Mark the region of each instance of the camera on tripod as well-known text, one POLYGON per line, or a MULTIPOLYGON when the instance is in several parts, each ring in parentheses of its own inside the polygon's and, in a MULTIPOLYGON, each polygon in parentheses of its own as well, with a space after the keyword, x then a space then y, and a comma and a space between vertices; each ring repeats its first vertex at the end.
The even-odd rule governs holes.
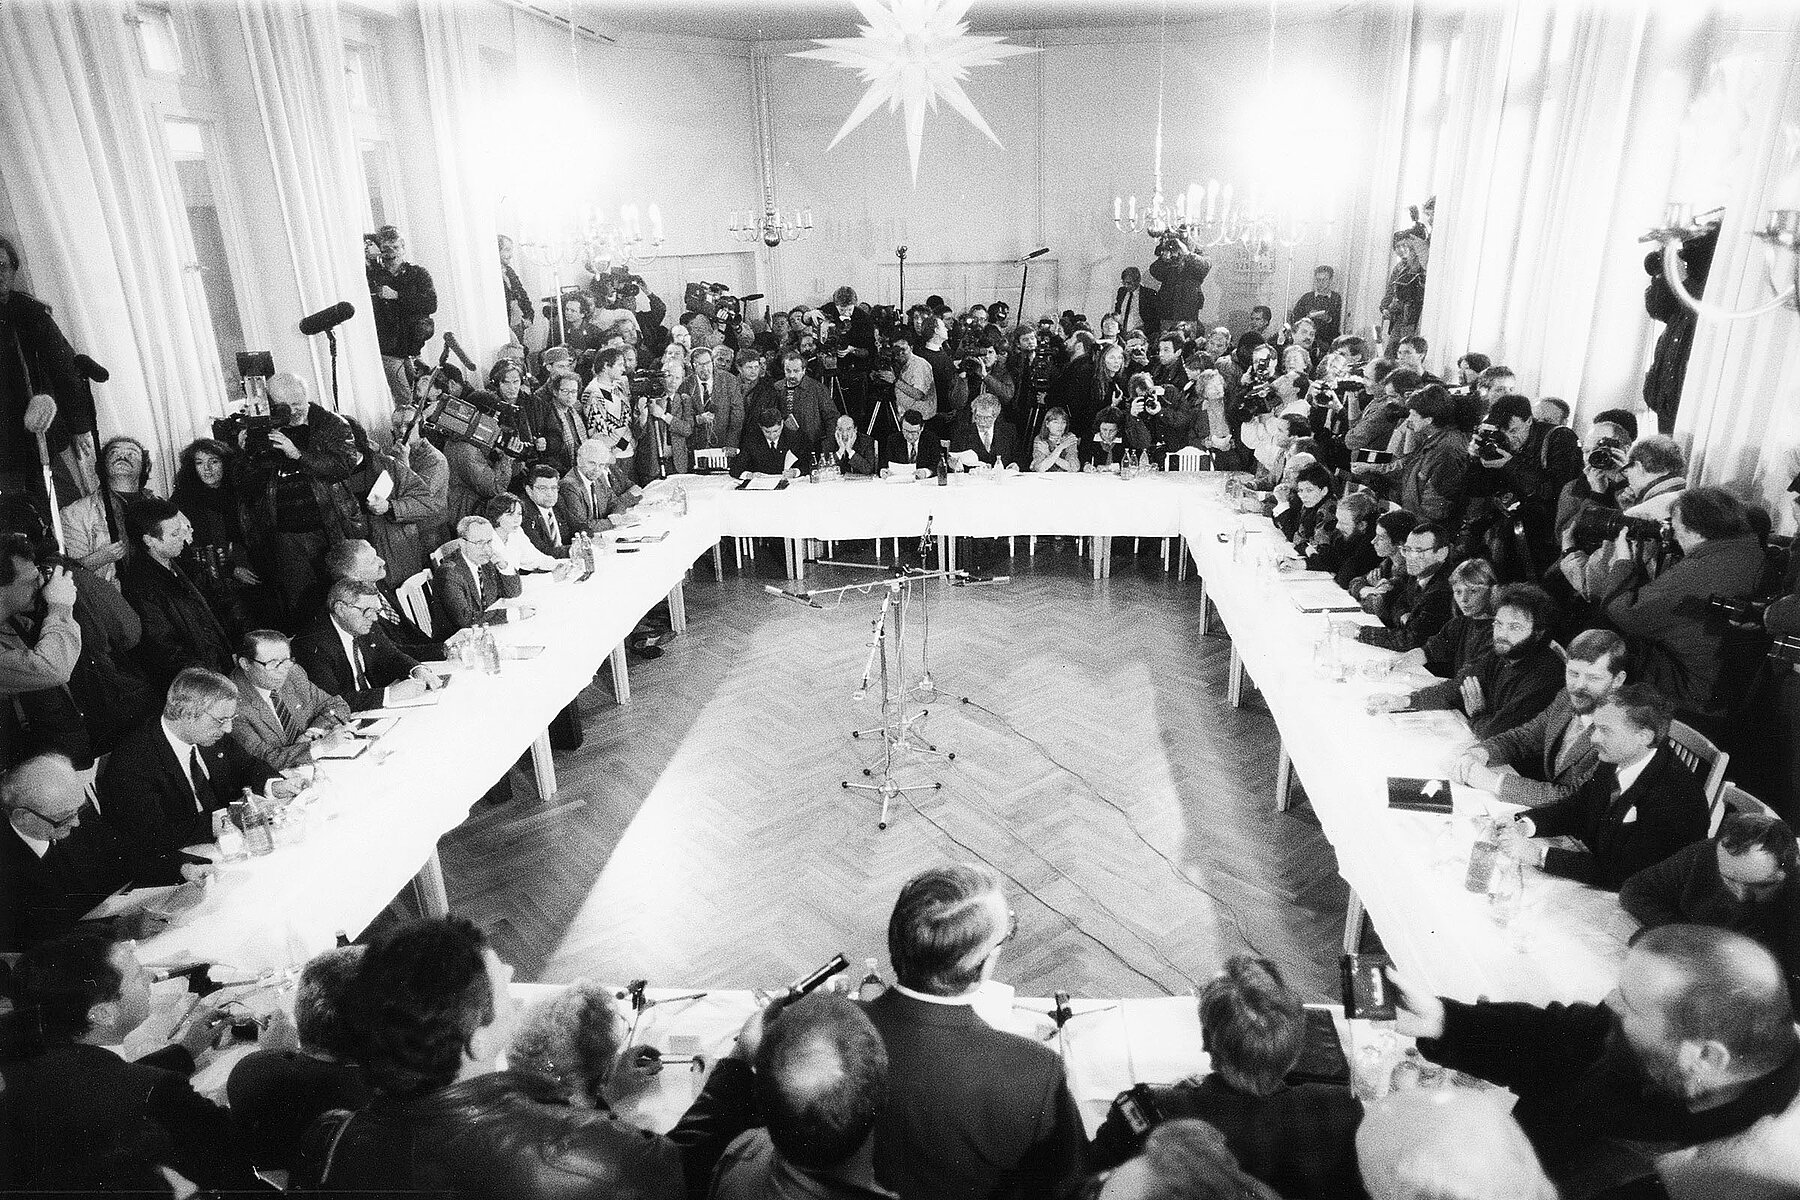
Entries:
POLYGON ((1597 440, 1594 446, 1585 456, 1585 465, 1590 469, 1601 471, 1614 472, 1623 471, 1628 457, 1628 448, 1621 440, 1610 437, 1604 437, 1597 440))
POLYGON ((426 429, 448 439, 466 442, 484 450, 516 458, 523 457, 531 444, 503 422, 518 409, 493 392, 475 390, 460 396, 443 394, 423 414, 422 423, 426 429))

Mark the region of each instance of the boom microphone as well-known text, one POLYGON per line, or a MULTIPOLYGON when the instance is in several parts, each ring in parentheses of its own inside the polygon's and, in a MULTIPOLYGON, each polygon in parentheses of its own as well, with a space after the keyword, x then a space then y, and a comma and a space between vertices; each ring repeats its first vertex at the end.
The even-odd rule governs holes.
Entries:
POLYGON ((1031 252, 1023 257, 1019 262, 1026 262, 1046 255, 1050 252, 1050 248, 1044 247, 1031 252))
POLYGON ((472 373, 476 371, 476 365, 459 344, 454 333, 447 330, 443 335, 444 348, 454 354, 460 362, 465 371, 472 373))
POLYGON ((84 354, 76 354, 73 359, 73 364, 81 375, 92 382, 99 383, 106 383, 110 377, 110 372, 90 357, 84 354))
POLYGON ((327 331, 348 320, 355 314, 355 306, 347 301, 342 301, 304 317, 299 323, 299 333, 309 336, 327 331))

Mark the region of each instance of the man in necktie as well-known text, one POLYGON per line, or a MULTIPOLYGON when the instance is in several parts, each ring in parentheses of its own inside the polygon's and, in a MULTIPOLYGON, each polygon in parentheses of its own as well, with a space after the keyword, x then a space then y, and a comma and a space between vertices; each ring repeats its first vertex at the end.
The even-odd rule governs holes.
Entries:
MULTIPOLYGON (((493 551, 494 528, 485 517, 470 516, 457 523, 458 540, 453 551, 448 547, 434 573, 435 595, 452 632, 478 625, 505 623, 509 618, 507 609, 491 607, 499 600, 517 598, 523 589, 517 570, 503 568, 496 560, 493 551)), ((528 618, 534 611, 528 607, 517 608, 518 619, 528 618)))
POLYGON ((529 468, 524 482, 525 504, 521 526, 533 546, 542 554, 550 558, 563 559, 569 556, 569 529, 565 529, 557 513, 561 479, 554 467, 544 462, 529 468))
POLYGON ((753 475, 769 475, 793 479, 800 475, 800 466, 809 456, 809 448, 796 430, 786 427, 786 417, 781 409, 771 405, 757 414, 754 430, 746 432, 739 454, 733 464, 733 474, 741 478, 753 475))
POLYGON ((347 702, 320 689, 311 681, 304 668, 293 661, 291 644, 286 635, 266 629, 245 633, 238 647, 231 679, 238 692, 238 713, 230 735, 248 753, 281 770, 312 761, 338 748, 351 739, 346 723, 351 711, 347 702))
POLYGON ((223 673, 231 669, 231 639, 178 560, 194 537, 189 518, 170 502, 146 496, 127 511, 127 527, 134 545, 143 551, 127 559, 120 576, 122 592, 141 618, 144 630, 136 653, 151 683, 166 687, 183 667, 198 665, 223 673))
POLYGON ((328 592, 325 610, 292 644, 293 657, 312 682, 325 691, 343 698, 354 712, 385 704, 412 699, 443 684, 437 673, 399 649, 378 624, 384 603, 374 585, 347 578, 336 581, 328 592))
POLYGON ((918 412, 909 410, 902 415, 899 430, 889 435, 883 449, 883 457, 891 469, 910 469, 916 478, 925 478, 934 474, 942 454, 942 442, 928 433, 923 416, 918 412))
POLYGON ((1154 321, 1154 316, 1147 312, 1148 306, 1147 302, 1153 295, 1141 286, 1142 279, 1140 270, 1134 266, 1128 266, 1121 271, 1121 285, 1116 293, 1113 314, 1119 317, 1122 334, 1149 329, 1154 321))
POLYGON ((559 523, 565 539, 581 531, 593 535, 627 522, 625 498, 616 493, 611 484, 611 468, 614 458, 611 446, 598 439, 592 439, 582 444, 577 453, 574 468, 560 480, 559 523))
POLYGON ((692 395, 694 431, 689 441, 691 448, 736 448, 740 442, 744 417, 743 395, 737 377, 717 369, 712 349, 697 346, 690 355, 691 375, 682 387, 692 395))

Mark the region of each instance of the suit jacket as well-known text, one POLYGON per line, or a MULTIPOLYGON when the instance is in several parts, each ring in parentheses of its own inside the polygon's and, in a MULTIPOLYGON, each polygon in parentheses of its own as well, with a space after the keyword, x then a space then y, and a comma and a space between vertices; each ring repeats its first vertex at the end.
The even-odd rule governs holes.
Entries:
POLYGON ((701 404, 698 378, 690 373, 682 384, 681 391, 690 398, 690 406, 696 421, 687 442, 690 449, 737 448, 741 439, 745 414, 744 398, 740 381, 735 375, 714 368, 707 404, 701 404), (698 417, 703 413, 712 413, 715 419, 711 423, 699 422, 698 417))
POLYGON ((873 475, 879 468, 879 456, 874 439, 860 434, 855 438, 851 452, 846 455, 841 452, 834 431, 828 431, 819 444, 819 454, 821 458, 839 467, 844 475, 873 475))
POLYGON ((1779 961, 1793 991, 1800 976, 1800 881, 1790 876, 1773 897, 1763 902, 1741 902, 1725 889, 1718 869, 1717 838, 1691 844, 1665 859, 1630 876, 1619 889, 1620 905, 1647 928, 1679 923, 1705 925, 1736 931, 1764 945, 1779 961))
POLYGON ((1550 849, 1544 865, 1547 873, 1573 878, 1615 891, 1633 874, 1706 837, 1709 813, 1701 782, 1664 743, 1627 790, 1615 799, 1611 794, 1618 777, 1612 765, 1602 763, 1591 778, 1567 798, 1530 814, 1537 836, 1572 835, 1585 845, 1585 852, 1550 849))
POLYGON ((1019 438, 1010 423, 1001 418, 995 425, 990 446, 982 446, 979 433, 972 420, 961 423, 952 434, 949 451, 952 456, 965 451, 974 451, 984 465, 1022 467, 1019 438))
POLYGON ((249 754, 280 770, 309 761, 308 743, 299 738, 305 730, 349 715, 349 705, 345 700, 322 690, 313 684, 300 664, 296 662, 289 667, 288 675, 277 694, 292 715, 296 728, 286 729, 273 709, 240 668, 233 671, 231 678, 238 691, 239 708, 229 736, 249 754))
POLYGON ((97 790, 103 820, 121 836, 142 848, 168 854, 187 845, 213 841, 211 813, 227 806, 245 787, 257 791, 276 771, 266 762, 249 754, 230 736, 198 751, 209 779, 210 800, 203 809, 197 801, 186 762, 178 759, 163 730, 160 714, 139 726, 113 751, 100 775, 97 790))
POLYGON ((179 562, 169 569, 157 564, 146 552, 128 557, 121 572, 121 590, 142 621, 142 635, 136 649, 138 664, 157 692, 163 692, 183 668, 198 665, 226 675, 232 666, 231 638, 179 562))
POLYGON ((535 548, 548 557, 561 559, 569 556, 568 540, 577 530, 564 520, 560 500, 553 510, 557 526, 556 537, 552 539, 549 527, 536 503, 526 497, 522 502, 522 530, 535 548))
POLYGON ((503 574, 491 561, 478 567, 479 584, 462 554, 456 554, 439 563, 432 573, 437 606, 447 619, 446 632, 452 632, 477 625, 504 623, 504 610, 489 612, 490 606, 500 599, 517 597, 521 593, 522 583, 517 573, 503 574))
MULTIPOLYGON (((826 389, 817 380, 804 376, 792 394, 791 408, 785 381, 779 378, 772 380, 770 401, 785 415, 792 415, 798 423, 801 444, 808 448, 818 445, 824 431, 830 428, 840 414, 826 389)), ((742 436, 746 442, 759 433, 753 428, 746 428, 742 436)))
POLYGON ((623 512, 628 506, 613 487, 610 474, 605 472, 592 484, 594 500, 590 502, 588 481, 576 471, 565 474, 560 484, 560 497, 557 514, 566 538, 577 532, 596 534, 614 525, 612 518, 623 512))
POLYGON ((182 883, 180 868, 185 859, 125 840, 90 809, 83 809, 81 824, 67 836, 53 843, 40 859, 7 822, 0 822, 0 953, 20 952, 68 933, 81 918, 108 896, 124 886, 164 886, 182 883))
POLYGON ((1407 651, 1420 646, 1448 623, 1454 607, 1448 569, 1440 568, 1431 575, 1424 586, 1420 586, 1416 577, 1407 575, 1378 601, 1376 613, 1385 623, 1381 628, 1366 627, 1359 631, 1358 641, 1399 651, 1407 651))
POLYGON ((1493 766, 1511 766, 1519 775, 1504 774, 1498 794, 1500 800, 1536 808, 1551 804, 1570 796, 1593 775, 1599 763, 1597 753, 1565 690, 1558 693, 1545 710, 1524 724, 1481 742, 1493 766))
POLYGON ((907 1200, 972 1200, 995 1196, 1050 1196, 1082 1170, 1087 1138, 1059 1058, 1048 1046, 991 1028, 969 1006, 931 1004, 890 989, 865 1007, 868 1015, 882 1036, 890 1061, 887 1102, 876 1127, 875 1163, 877 1179, 907 1200))
POLYGON ((366 688, 356 688, 352 666, 347 658, 336 626, 327 612, 290 644, 295 665, 302 667, 311 681, 322 690, 343 698, 354 712, 379 706, 386 686, 406 678, 419 662, 398 648, 378 624, 359 643, 363 652, 366 688))
MULTIPOLYGON (((540 451, 534 448, 526 454, 526 462, 547 462, 555 466, 561 474, 573 469, 575 453, 578 447, 569 445, 559 410, 554 400, 540 391, 521 398, 520 411, 531 438, 544 440, 545 449, 540 451)), ((578 431, 586 429, 578 403, 572 412, 578 431)))
POLYGON ((934 473, 943 455, 942 440, 928 431, 922 431, 915 451, 909 452, 904 435, 897 431, 888 435, 883 444, 882 459, 887 464, 909 464, 934 473))
MULTIPOLYGON (((1156 307, 1157 293, 1152 289, 1140 286, 1134 292, 1131 315, 1138 317, 1138 326, 1147 331, 1156 331, 1159 314, 1156 307)), ((1131 289, 1121 286, 1116 291, 1111 312, 1120 316, 1122 321, 1126 321, 1125 300, 1131 289)))
POLYGON ((384 613, 377 621, 377 627, 398 650, 416 661, 443 661, 446 656, 442 643, 426 634, 407 614, 400 602, 395 588, 383 580, 376 585, 386 606, 384 613))
POLYGON ((230 1115, 243 1134, 246 1149, 252 1162, 261 1169, 291 1170, 298 1157, 306 1132, 318 1118, 335 1109, 356 1110, 368 1103, 373 1095, 359 1068, 352 1063, 324 1061, 296 1051, 262 1049, 252 1053, 234 1065, 226 1084, 230 1115))
POLYGON ((1341 292, 1331 291, 1322 296, 1315 292, 1310 291, 1297 299, 1288 315, 1288 322, 1293 323, 1303 318, 1312 317, 1316 333, 1315 345, 1328 347, 1342 331, 1343 298, 1341 292), (1323 318, 1311 316, 1316 311, 1323 311, 1323 318))
POLYGON ((800 432, 783 428, 779 436, 776 448, 771 449, 761 430, 752 425, 742 435, 739 454, 733 463, 732 473, 739 478, 754 473, 775 475, 784 473, 787 456, 791 454, 794 466, 805 472, 810 454, 809 443, 803 440, 800 432))

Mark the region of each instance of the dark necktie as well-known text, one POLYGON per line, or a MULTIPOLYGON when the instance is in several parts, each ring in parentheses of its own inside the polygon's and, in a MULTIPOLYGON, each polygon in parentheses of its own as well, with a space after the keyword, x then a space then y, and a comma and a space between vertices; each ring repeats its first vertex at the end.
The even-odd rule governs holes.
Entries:
POLYGON ((1135 294, 1135 289, 1127 289, 1120 317, 1121 321, 1121 328, 1129 328, 1131 308, 1135 294))
POLYGON ((553 510, 541 510, 544 516, 549 542, 553 547, 561 544, 558 525, 553 510))
POLYGON ((366 674, 364 656, 360 639, 352 639, 352 656, 353 681, 355 689, 359 691, 367 690, 369 686, 366 674))
POLYGON ((271 706, 282 727, 285 740, 291 744, 301 730, 298 727, 294 712, 282 698, 279 689, 270 692, 271 706))
POLYGON ((580 419, 577 413, 571 409, 565 409, 563 413, 565 425, 564 434, 565 439, 569 442, 568 448, 572 454, 585 439, 580 419))
POLYGON ((212 788, 197 747, 191 747, 188 768, 198 813, 208 813, 218 807, 216 795, 212 788))
POLYGON ((587 496, 589 503, 589 516, 592 520, 599 515, 595 485, 592 480, 586 481, 587 496))

